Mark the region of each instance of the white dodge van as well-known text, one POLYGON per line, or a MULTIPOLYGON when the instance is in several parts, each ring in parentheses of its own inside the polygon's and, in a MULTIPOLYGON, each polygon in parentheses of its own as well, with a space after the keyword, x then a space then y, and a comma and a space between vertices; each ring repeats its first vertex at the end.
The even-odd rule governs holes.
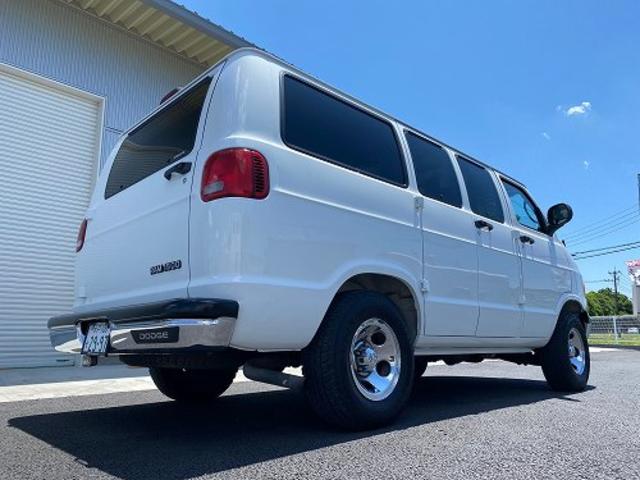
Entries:
POLYGON ((520 182, 256 49, 244 49, 234 52, 180 90, 122 136, 99 178, 78 237, 74 312, 49 319, 51 341, 56 350, 83 354, 83 364, 94 365, 99 357, 116 355, 128 365, 148 367, 160 391, 178 401, 207 401, 227 390, 240 366, 248 378, 304 390, 312 409, 324 420, 347 429, 371 428, 391 421, 406 404, 414 379, 423 373, 429 361, 443 360, 449 364, 493 358, 541 366, 550 387, 557 390, 578 391, 586 387, 591 365, 585 329, 588 319, 582 278, 572 258, 554 233, 573 217, 568 204, 551 206, 546 217, 520 182), (303 377, 282 372, 287 366, 302 366, 303 377))

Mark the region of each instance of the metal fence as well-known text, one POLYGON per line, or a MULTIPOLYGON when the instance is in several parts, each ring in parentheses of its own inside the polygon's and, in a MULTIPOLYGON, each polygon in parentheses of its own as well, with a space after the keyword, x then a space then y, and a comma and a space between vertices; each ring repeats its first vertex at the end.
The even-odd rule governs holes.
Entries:
POLYGON ((588 331, 589 343, 593 345, 617 345, 640 346, 640 316, 625 315, 625 316, 593 316, 588 326, 588 331))

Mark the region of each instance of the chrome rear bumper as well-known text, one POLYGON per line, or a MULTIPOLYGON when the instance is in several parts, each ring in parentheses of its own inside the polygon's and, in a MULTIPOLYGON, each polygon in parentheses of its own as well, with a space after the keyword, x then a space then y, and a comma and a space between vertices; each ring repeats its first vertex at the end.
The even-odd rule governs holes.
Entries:
POLYGON ((54 317, 49 322, 51 344, 57 351, 71 353, 81 353, 87 325, 92 322, 108 322, 110 329, 110 342, 107 354, 112 355, 132 353, 167 353, 229 346, 234 329, 239 305, 234 301, 211 299, 182 299, 158 303, 54 317))
MULTIPOLYGON (((108 354, 113 355, 128 353, 156 352, 160 353, 202 347, 225 347, 229 345, 235 324, 236 318, 219 318, 210 320, 190 319, 171 319, 149 322, 125 324, 110 324, 110 343, 108 354), (165 332, 167 328, 174 328, 178 330, 177 341, 171 342, 152 340, 145 341, 140 339, 140 333, 158 333, 165 332)), ((84 337, 81 327, 77 325, 50 328, 50 338, 52 346, 58 351, 69 353, 81 353, 84 337)))

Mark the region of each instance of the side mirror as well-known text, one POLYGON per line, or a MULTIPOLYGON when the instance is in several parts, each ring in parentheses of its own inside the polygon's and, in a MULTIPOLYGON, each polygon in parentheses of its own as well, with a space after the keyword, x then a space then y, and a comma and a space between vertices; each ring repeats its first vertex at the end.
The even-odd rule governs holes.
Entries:
POLYGON ((573 212, 570 206, 564 203, 559 203, 549 208, 547 215, 547 233, 552 236, 556 231, 568 223, 573 218, 573 212))

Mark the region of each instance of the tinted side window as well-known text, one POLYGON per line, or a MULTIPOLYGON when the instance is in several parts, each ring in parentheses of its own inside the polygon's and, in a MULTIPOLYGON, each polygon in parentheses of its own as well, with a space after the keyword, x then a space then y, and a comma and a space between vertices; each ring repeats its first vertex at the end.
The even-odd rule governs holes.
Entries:
POLYGON ((458 157, 459 164, 464 180, 466 187, 471 209, 475 213, 499 222, 504 222, 504 215, 499 196, 492 178, 488 171, 484 168, 463 158, 458 157))
POLYGON ((391 125, 353 106, 289 76, 284 76, 283 139, 287 145, 323 159, 372 176, 398 184, 406 184, 405 168, 398 144, 391 125))
POLYGON ((199 120, 201 112, 211 79, 207 78, 173 103, 163 109, 129 134, 122 144, 116 156, 108 178, 105 193, 106 199, 122 191, 176 161, 181 157, 191 152, 193 148, 199 120))
POLYGON ((460 189, 453 165, 450 158, 444 149, 437 145, 408 132, 406 136, 414 166, 419 190, 423 195, 457 207, 462 205, 460 189))
POLYGON ((513 210, 519 223, 524 226, 535 230, 542 231, 544 224, 541 217, 543 215, 522 189, 508 182, 503 182, 513 210))

